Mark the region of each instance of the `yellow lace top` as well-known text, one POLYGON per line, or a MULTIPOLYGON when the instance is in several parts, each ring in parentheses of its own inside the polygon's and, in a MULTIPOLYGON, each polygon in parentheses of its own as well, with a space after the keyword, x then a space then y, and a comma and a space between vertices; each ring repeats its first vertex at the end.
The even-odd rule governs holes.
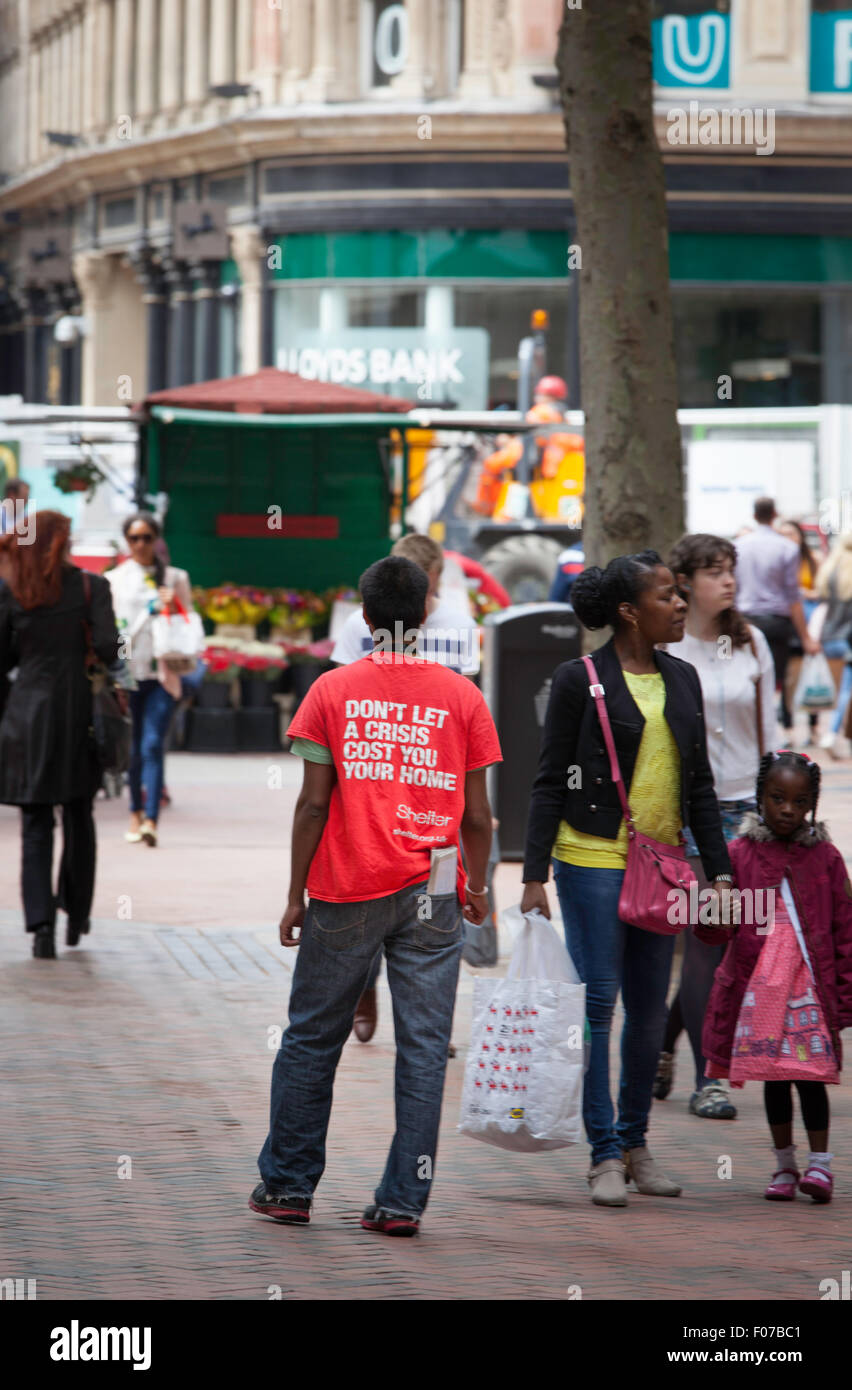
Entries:
MULTIPOLYGON (((628 797, 638 829, 664 843, 677 844, 681 827, 680 804, 680 754, 664 714, 665 684, 660 673, 636 674, 623 671, 625 682, 645 721, 628 797)), ((612 840, 578 831, 563 820, 560 824, 553 850, 554 857, 566 863, 587 867, 625 868, 627 852, 626 825, 622 817, 617 838, 612 840)))

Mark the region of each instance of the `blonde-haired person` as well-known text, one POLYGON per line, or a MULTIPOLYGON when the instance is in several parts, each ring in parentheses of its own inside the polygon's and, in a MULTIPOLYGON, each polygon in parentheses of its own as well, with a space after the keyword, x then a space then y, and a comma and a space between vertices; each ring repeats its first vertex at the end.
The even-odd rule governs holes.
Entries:
POLYGON ((821 633, 822 649, 829 663, 838 693, 837 701, 830 720, 829 730, 819 742, 834 758, 842 756, 840 734, 852 690, 852 593, 852 532, 846 532, 837 538, 829 555, 818 570, 815 587, 818 598, 826 602, 827 610, 821 633))
MULTIPOLYGON (((470 613, 469 607, 465 610, 456 602, 441 596, 439 592, 445 565, 443 550, 431 537, 411 532, 397 540, 391 549, 392 554, 410 560, 424 570, 429 579, 427 602, 428 620, 422 629, 421 647, 422 655, 467 676, 478 674, 480 664, 478 628, 470 613)), ((360 659, 373 651, 373 636, 360 609, 349 616, 341 630, 331 655, 331 661, 343 665, 360 659)))

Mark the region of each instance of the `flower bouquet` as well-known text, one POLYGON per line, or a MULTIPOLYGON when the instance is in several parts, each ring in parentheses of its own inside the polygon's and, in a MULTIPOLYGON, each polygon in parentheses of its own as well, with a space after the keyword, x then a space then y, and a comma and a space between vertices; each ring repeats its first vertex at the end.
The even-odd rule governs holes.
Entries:
POLYGON ((211 644, 205 648, 201 655, 205 670, 204 679, 197 691, 196 698, 198 705, 207 708, 226 709, 230 705, 231 687, 238 670, 232 651, 211 644))

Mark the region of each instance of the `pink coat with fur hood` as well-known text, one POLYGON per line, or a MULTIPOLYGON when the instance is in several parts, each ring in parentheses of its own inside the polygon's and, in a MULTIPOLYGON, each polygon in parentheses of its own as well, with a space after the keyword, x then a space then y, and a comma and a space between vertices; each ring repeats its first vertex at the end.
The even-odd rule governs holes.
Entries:
MULTIPOLYGON (((806 822, 789 842, 776 839, 753 811, 743 819, 739 836, 728 845, 736 887, 743 889, 779 888, 784 876, 788 877, 815 975, 815 984, 839 1060, 843 1058, 838 1033, 852 1024, 852 888, 841 853, 831 842, 824 824, 806 822)), ((727 1075, 736 1024, 746 987, 766 937, 757 933, 757 924, 738 926, 734 935, 722 928, 697 926, 695 934, 708 944, 730 943, 716 974, 705 1018, 702 1043, 708 1075, 727 1075)))

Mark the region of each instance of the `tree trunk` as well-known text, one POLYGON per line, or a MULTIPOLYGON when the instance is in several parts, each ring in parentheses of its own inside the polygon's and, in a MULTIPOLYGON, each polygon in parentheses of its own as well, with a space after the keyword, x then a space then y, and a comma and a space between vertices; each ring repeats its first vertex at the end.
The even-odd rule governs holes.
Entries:
POLYGON ((650 0, 619 0, 619 4, 589 4, 565 10, 557 58, 581 261, 579 330, 586 450, 584 541, 586 562, 605 565, 612 557, 652 547, 664 555, 684 529, 682 449, 676 416, 677 390, 669 280, 667 218, 662 160, 653 128, 650 0))

